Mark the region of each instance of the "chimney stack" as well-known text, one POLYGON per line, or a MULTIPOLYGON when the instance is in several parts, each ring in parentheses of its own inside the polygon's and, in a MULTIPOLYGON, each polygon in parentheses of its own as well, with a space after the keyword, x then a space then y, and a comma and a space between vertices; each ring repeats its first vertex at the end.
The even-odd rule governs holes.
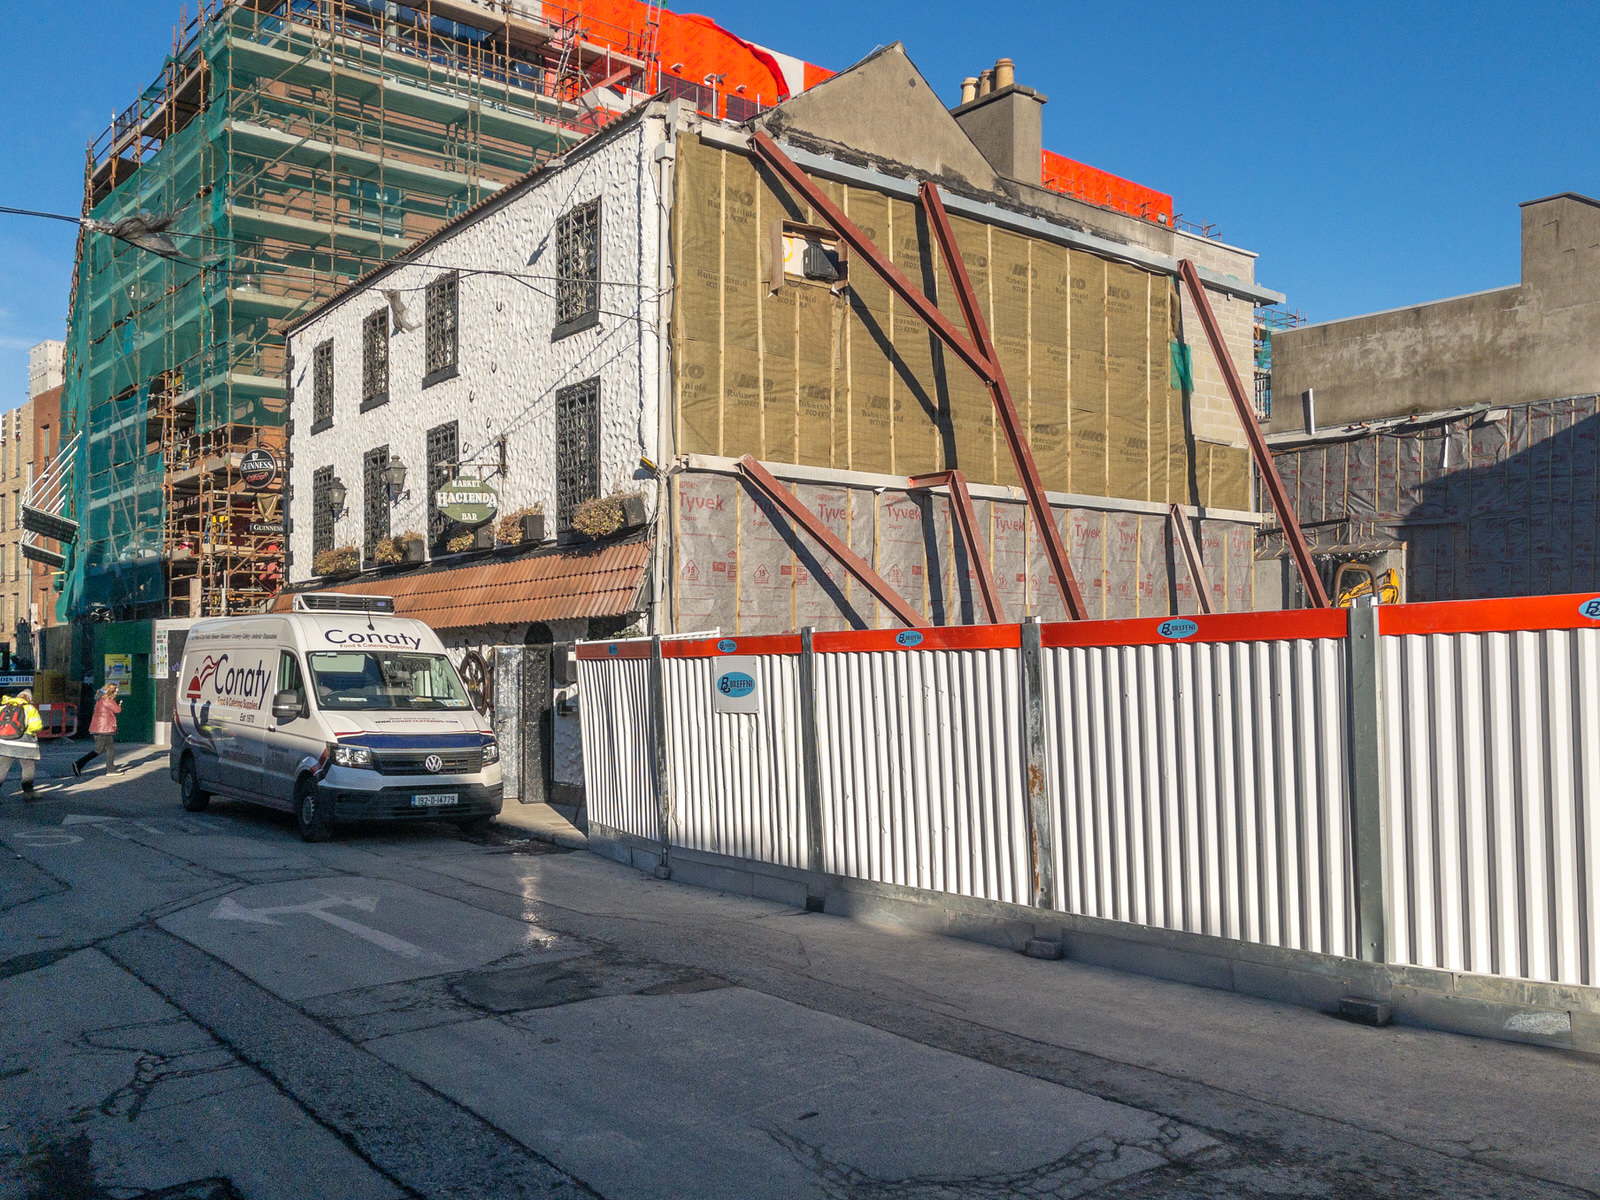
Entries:
POLYGON ((962 103, 952 112, 957 121, 998 173, 1008 178, 1035 185, 1042 184, 1042 108, 1048 98, 1033 89, 1016 85, 1014 60, 1002 57, 975 80, 970 77, 962 81, 962 103))

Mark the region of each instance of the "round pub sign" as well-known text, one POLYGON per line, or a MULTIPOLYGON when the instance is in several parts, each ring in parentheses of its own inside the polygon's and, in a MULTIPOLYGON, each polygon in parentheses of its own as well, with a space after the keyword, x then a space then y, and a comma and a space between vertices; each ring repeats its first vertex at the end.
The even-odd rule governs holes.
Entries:
POLYGON ((277 459, 268 449, 258 447, 249 450, 243 455, 239 469, 242 478, 247 487, 257 491, 263 490, 271 486, 276 478, 279 467, 277 459))
POLYGON ((480 526, 492 520, 496 514, 498 506, 498 495, 494 488, 484 482, 473 480, 456 480, 439 489, 436 495, 436 504, 440 513, 449 519, 465 526, 480 526))

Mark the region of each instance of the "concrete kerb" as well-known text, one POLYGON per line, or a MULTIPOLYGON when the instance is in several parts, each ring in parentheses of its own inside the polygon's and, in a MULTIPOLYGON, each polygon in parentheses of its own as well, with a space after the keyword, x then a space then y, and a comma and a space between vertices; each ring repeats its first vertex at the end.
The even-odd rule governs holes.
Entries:
POLYGON ((566 816, 557 808, 547 803, 540 802, 531 804, 510 803, 504 806, 500 815, 495 820, 497 825, 514 830, 533 839, 572 849, 589 849, 589 839, 576 823, 575 818, 566 816))
MULTIPOLYGON (((1058 942, 1067 961, 1193 984, 1339 1015, 1341 1000, 1351 997, 1390 1006, 1394 1023, 1600 1055, 1600 989, 1364 961, 1184 932, 1138 926, 1029 907, 833 876, 673 847, 671 878, 678 882, 805 907, 808 895, 822 894, 822 912, 832 915, 982 942, 1023 953, 1041 941, 1058 942)), ((650 874, 660 865, 658 845, 606 827, 591 825, 585 844, 590 851, 650 874)))

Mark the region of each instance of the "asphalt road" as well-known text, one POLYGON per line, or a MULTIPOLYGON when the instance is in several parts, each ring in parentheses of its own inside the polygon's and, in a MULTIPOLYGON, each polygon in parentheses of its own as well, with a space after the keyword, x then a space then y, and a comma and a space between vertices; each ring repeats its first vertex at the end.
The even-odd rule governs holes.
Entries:
POLYGON ((508 826, 469 838, 448 825, 357 829, 326 845, 303 845, 286 817, 218 801, 207 814, 184 814, 159 756, 118 778, 47 782, 34 805, 22 805, 11 782, 0 811, 0 1200, 197 1200, 426 1197, 789 1198, 952 1200, 959 1197, 1575 1197, 1600 1188, 1600 1065, 1582 1056, 1414 1030, 1362 1028, 1303 1010, 693 889, 528 838, 508 826))

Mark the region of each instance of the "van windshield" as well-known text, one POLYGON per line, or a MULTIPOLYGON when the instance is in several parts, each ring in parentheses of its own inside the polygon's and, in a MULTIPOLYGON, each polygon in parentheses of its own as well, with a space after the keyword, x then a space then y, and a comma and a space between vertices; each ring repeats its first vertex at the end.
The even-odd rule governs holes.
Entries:
POLYGON ((448 657, 438 654, 382 652, 310 652, 308 658, 319 707, 326 710, 413 710, 466 709, 472 706, 448 657))

